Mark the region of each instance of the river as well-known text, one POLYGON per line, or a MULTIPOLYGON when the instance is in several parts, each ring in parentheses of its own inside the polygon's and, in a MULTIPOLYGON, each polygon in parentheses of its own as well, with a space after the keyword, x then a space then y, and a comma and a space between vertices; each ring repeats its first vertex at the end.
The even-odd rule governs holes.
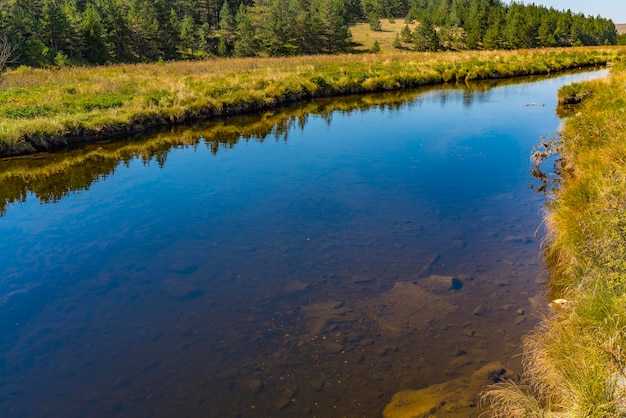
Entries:
MULTIPOLYGON (((3 417, 377 417, 398 391, 421 389, 468 376, 488 363, 499 362, 514 374, 520 373, 521 338, 537 324, 546 305, 540 246, 545 196, 531 189, 530 156, 534 144, 557 133, 556 90, 564 84, 605 74, 599 71, 544 77, 314 101, 256 116, 237 117, 64 151, 0 160, 0 404, 3 417)), ((476 389, 465 397, 469 401, 433 411, 436 416, 479 416, 476 389)))

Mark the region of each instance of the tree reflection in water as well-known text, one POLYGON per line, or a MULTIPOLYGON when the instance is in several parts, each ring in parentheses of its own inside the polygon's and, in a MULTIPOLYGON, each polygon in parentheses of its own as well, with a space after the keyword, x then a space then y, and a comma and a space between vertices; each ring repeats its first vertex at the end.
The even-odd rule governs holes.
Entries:
MULTIPOLYGON (((214 156, 222 149, 232 149, 239 143, 253 141, 262 142, 270 138, 279 141, 287 141, 290 132, 296 128, 303 130, 311 116, 322 117, 330 125, 334 111, 345 115, 377 108, 384 110, 396 110, 405 106, 409 108, 421 106, 425 101, 440 102, 443 106, 449 98, 455 96, 461 97, 465 106, 471 106, 475 101, 482 102, 488 99, 490 89, 506 85, 536 82, 549 76, 535 76, 522 78, 484 81, 461 84, 450 84, 430 86, 412 90, 311 100, 301 105, 281 108, 258 115, 246 115, 215 120, 187 127, 182 126, 154 131, 121 140, 100 142, 60 151, 0 160, 0 216, 4 215, 11 204, 25 202, 30 193, 42 203, 55 203, 69 194, 88 189, 93 184, 114 173, 120 163, 127 165, 133 160, 141 160, 145 165, 153 161, 163 168, 168 155, 173 148, 206 146, 214 156)), ((540 171, 532 175, 542 176, 540 171)))

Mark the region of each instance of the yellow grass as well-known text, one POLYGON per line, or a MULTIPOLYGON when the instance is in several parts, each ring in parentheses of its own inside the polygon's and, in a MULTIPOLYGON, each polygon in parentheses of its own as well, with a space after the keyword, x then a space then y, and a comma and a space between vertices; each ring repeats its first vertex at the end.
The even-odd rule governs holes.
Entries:
MULTIPOLYGON (((369 51, 376 40, 379 42, 381 53, 392 52, 396 52, 399 50, 393 47, 393 43, 397 33, 399 36, 403 28, 406 24, 403 19, 396 19, 393 24, 387 19, 381 19, 382 31, 372 31, 368 22, 360 22, 350 27, 351 32, 356 51, 369 51)), ((409 50, 414 48, 411 43, 403 43, 403 50, 409 50)), ((417 24, 413 23, 408 25, 412 32, 417 24)))

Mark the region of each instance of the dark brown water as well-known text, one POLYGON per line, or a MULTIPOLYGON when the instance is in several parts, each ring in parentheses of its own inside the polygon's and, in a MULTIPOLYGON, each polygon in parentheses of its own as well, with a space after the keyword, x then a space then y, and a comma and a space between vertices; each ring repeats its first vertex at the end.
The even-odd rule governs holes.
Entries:
MULTIPOLYGON (((442 90, 316 102, 300 109, 207 124, 139 140, 96 145, 79 151, 0 161, 0 187, 3 216, 0 220, 0 412, 3 417, 376 417, 399 390, 418 389, 471 374, 487 362, 498 361, 519 373, 520 339, 535 325, 544 302, 538 238, 545 198, 529 189, 531 146, 558 129, 555 92, 560 85, 599 74, 584 73, 503 86, 463 90, 442 90)), ((474 406, 453 413, 476 417, 481 410, 474 406)))

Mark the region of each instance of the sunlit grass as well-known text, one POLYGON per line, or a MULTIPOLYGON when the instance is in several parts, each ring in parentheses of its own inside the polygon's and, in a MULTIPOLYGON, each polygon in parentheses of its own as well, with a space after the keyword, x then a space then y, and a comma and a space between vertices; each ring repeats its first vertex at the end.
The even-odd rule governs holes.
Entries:
POLYGON ((457 82, 553 72, 588 65, 601 64, 615 59, 623 48, 546 49, 515 51, 475 51, 435 53, 396 52, 392 53, 281 58, 226 59, 203 61, 108 66, 102 67, 76 67, 51 70, 22 68, 6 73, 0 92, 0 155, 11 155, 42 149, 51 144, 87 137, 102 138, 140 131, 148 127, 177 123, 219 115, 256 111, 305 98, 400 89, 441 82, 457 82))
MULTIPOLYGON (((397 33, 399 35, 406 24, 404 19, 397 19, 392 22, 387 19, 380 19, 381 27, 381 31, 372 31, 368 22, 360 22, 350 27, 352 35, 352 41, 355 45, 355 51, 369 51, 375 41, 378 41, 381 53, 397 52, 398 48, 394 48, 393 43, 397 33)), ((409 50, 413 49, 413 44, 402 42, 402 49, 409 50)), ((412 32, 418 24, 414 22, 407 25, 412 32)))

